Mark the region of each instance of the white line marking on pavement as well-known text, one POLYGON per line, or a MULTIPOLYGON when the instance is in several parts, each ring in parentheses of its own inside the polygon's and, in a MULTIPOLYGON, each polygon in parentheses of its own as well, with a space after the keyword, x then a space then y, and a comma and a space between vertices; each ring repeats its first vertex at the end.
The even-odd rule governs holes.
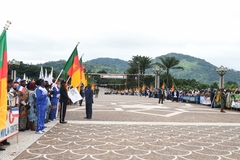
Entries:
POLYGON ((79 124, 118 124, 135 125, 175 125, 184 126, 188 125, 201 126, 235 126, 240 127, 240 123, 215 123, 193 122, 161 122, 133 122, 125 121, 127 122, 119 121, 95 121, 89 120, 91 121, 68 121, 68 123, 79 124))
POLYGON ((143 112, 144 111, 149 111, 147 110, 151 111, 151 109, 145 109, 141 110, 131 110, 126 112, 131 112, 141 114, 151 115, 156 116, 169 117, 177 115, 182 113, 184 112, 180 112, 176 111, 175 112, 169 111, 167 112, 171 112, 173 113, 165 114, 165 115, 153 113, 143 112))
POLYGON ((116 111, 125 111, 121 108, 115 108, 116 111))
POLYGON ((171 113, 164 115, 161 116, 165 117, 169 117, 177 115, 182 113, 184 112, 174 112, 172 113, 171 113))
POLYGON ((183 109, 174 109, 182 112, 190 112, 183 109))
MULTIPOLYGON (((151 109, 159 108, 159 105, 142 105, 138 104, 140 105, 121 105, 123 109, 124 108, 138 108, 151 109)), ((164 107, 163 106, 163 108, 164 108, 164 107)))
MULTIPOLYGON (((140 112, 144 110, 139 111, 141 110, 138 111, 128 111, 126 112, 131 112, 135 113, 148 115, 159 116, 166 116, 164 115, 156 114, 152 113, 142 112, 140 112)), ((146 110, 145 109, 145 111, 146 111, 146 110)))
POLYGON ((84 107, 81 107, 77 108, 67 109, 67 111, 75 111, 80 110, 86 108, 84 107))

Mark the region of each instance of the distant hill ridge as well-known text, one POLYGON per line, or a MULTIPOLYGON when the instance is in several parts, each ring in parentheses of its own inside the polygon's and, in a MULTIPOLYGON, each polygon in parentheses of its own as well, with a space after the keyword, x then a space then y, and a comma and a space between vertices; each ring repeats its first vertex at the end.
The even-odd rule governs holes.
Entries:
MULTIPOLYGON (((200 82, 202 83, 211 84, 215 82, 218 82, 219 78, 219 76, 216 70, 217 67, 208 62, 203 59, 197 58, 192 56, 176 53, 171 53, 157 57, 153 59, 153 63, 156 62, 160 62, 160 57, 174 57, 180 61, 180 62, 179 66, 183 66, 184 70, 170 70, 170 74, 174 76, 175 78, 190 79, 195 79, 200 82)), ((120 59, 112 58, 97 58, 85 62, 84 61, 85 69, 95 73, 99 71, 103 70, 110 74, 117 74, 124 73, 129 67, 128 62, 120 59)), ((239 78, 240 72, 232 69, 231 69, 226 73, 225 78, 225 82, 229 81, 234 82, 240 84, 240 80, 239 78)), ((38 66, 40 66, 53 67, 55 71, 60 71, 64 66, 66 62, 65 60, 58 60, 60 61, 55 61, 47 62, 43 64, 38 64, 38 66)), ((153 73, 151 69, 147 69, 146 74, 148 74, 153 73)))

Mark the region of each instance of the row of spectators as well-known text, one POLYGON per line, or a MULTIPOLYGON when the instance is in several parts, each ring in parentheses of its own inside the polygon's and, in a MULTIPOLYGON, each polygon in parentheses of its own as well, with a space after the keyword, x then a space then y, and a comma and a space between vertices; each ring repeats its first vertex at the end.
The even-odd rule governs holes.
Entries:
MULTIPOLYGON (((186 101, 190 102, 199 103, 207 105, 211 105, 213 107, 220 107, 221 103, 221 97, 220 95, 221 93, 219 89, 209 89, 211 88, 198 90, 199 89, 183 89, 179 88, 174 90, 173 92, 171 88, 168 88, 163 90, 164 94, 164 99, 170 100, 174 100, 173 99, 174 94, 176 97, 175 96, 176 101, 186 101), (191 101, 188 100, 189 97, 191 97, 191 101)), ((155 89, 155 88, 151 90, 148 88, 144 90, 139 92, 133 90, 129 90, 121 91, 111 90, 105 91, 105 94, 113 94, 130 95, 143 96, 151 98, 159 98, 159 94, 161 89, 155 89)), ((240 94, 239 90, 222 90, 222 94, 223 92, 226 100, 226 104, 224 108, 240 108, 240 94)))

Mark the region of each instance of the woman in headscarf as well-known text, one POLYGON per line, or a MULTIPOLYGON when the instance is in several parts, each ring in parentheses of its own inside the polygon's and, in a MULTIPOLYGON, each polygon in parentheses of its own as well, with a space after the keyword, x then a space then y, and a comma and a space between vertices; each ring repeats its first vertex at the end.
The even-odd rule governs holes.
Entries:
POLYGON ((28 113, 29 129, 30 127, 31 131, 35 131, 35 122, 37 121, 36 110, 36 97, 35 92, 36 86, 35 82, 30 82, 28 86, 29 92, 29 100, 28 100, 30 108, 29 108, 28 113))

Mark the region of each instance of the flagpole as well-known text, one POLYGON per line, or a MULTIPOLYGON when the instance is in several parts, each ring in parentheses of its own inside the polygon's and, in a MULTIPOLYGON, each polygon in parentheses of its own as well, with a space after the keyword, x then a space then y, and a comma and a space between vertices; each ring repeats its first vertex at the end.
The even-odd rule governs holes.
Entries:
POLYGON ((11 25, 11 21, 8 20, 4 27, 4 30, 8 30, 9 26, 11 25))
POLYGON ((59 74, 56 80, 56 82, 57 82, 59 78, 63 71, 63 69, 62 69, 59 74))
POLYGON ((66 82, 66 84, 67 84, 71 77, 69 76, 66 82))
POLYGON ((84 54, 84 52, 80 58, 80 60, 83 56, 84 54))
MULTIPOLYGON (((77 46, 81 43, 79 41, 76 46, 77 46)), ((83 56, 84 54, 84 52, 80 58, 80 60, 83 56)))
MULTIPOLYGON (((80 58, 80 60, 83 56, 84 54, 84 52, 80 58)), ((80 43, 79 41, 77 44, 77 47, 80 43)), ((79 82, 81 83, 77 86, 80 86, 82 82, 79 82)))

